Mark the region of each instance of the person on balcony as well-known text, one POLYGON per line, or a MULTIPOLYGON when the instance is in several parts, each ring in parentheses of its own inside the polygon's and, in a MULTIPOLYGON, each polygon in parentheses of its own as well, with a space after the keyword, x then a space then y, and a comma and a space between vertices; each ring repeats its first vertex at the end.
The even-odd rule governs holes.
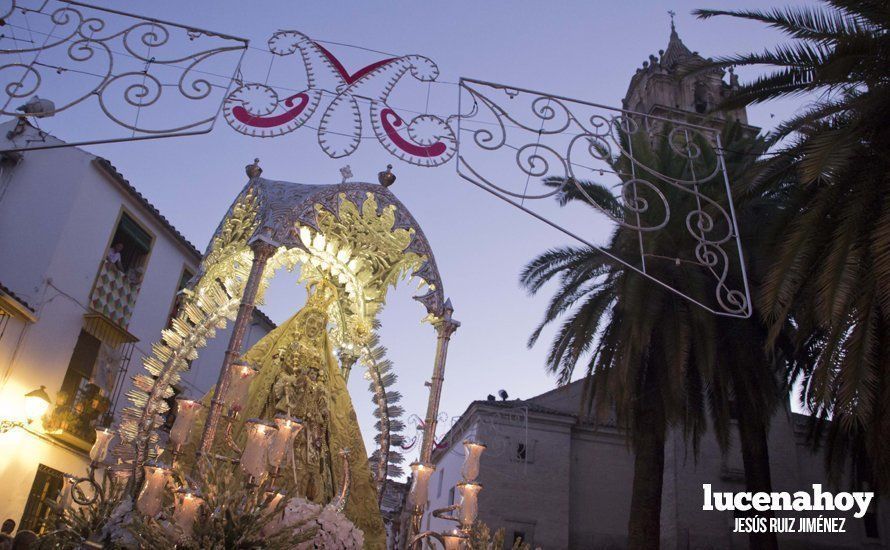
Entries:
POLYGON ((113 265, 117 268, 122 271, 124 270, 121 258, 121 253, 124 249, 124 244, 119 242, 113 245, 109 250, 106 256, 106 261, 113 265))

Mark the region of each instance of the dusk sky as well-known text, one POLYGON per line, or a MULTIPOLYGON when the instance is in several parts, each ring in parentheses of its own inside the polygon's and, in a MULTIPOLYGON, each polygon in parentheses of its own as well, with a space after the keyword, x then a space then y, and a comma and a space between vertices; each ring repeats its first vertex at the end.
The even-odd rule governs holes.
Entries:
MULTIPOLYGON (((89 151, 107 158, 190 240, 202 251, 223 214, 245 183, 244 166, 258 156, 266 178, 317 184, 339 183, 339 169, 349 163, 357 181, 376 182, 376 174, 391 162, 398 179, 392 190, 406 204, 428 237, 461 327, 454 336, 449 352, 441 410, 457 418, 471 401, 504 388, 512 398, 527 398, 554 388, 555 380, 544 372, 543 361, 550 335, 548 331, 534 349, 527 349, 526 340, 541 316, 551 289, 532 299, 518 285, 518 274, 528 260, 548 248, 572 243, 566 236, 468 184, 456 174, 454 161, 437 168, 418 168, 395 160, 374 140, 365 140, 352 157, 331 160, 318 147, 315 133, 308 127, 275 139, 250 138, 234 132, 220 117, 212 134, 87 147, 89 151)), ((540 90, 618 107, 633 73, 649 56, 666 47, 670 29, 668 10, 676 11, 676 27, 686 46, 706 57, 762 49, 783 40, 780 35, 757 24, 727 19, 699 21, 689 14, 698 7, 732 8, 739 3, 699 0, 670 2, 560 1, 349 2, 285 0, 153 0, 149 2, 94 0, 96 4, 248 38, 253 48, 265 48, 267 38, 278 29, 296 29, 316 39, 359 45, 386 52, 426 55, 438 64, 443 82, 455 82, 463 76, 540 90)), ((432 373, 435 331, 420 322, 424 308, 409 298, 413 289, 403 285, 391 294, 382 316, 382 339, 396 365, 406 413, 423 416, 428 393, 423 383, 432 373)), ((284 273, 274 281, 262 309, 278 323, 298 310, 306 292, 294 286, 295 277, 284 273)), ((354 375, 349 384, 366 441, 374 436, 367 381, 354 375)), ((425 110, 428 87, 406 76, 392 102, 408 109, 425 110)), ((791 115, 799 103, 758 106, 748 111, 751 125, 768 128, 791 115)), ((445 116, 457 112, 457 86, 431 85, 428 111, 445 116)), ((330 44, 331 49, 351 71, 380 59, 381 55, 330 44)), ((602 218, 584 218, 584 212, 566 212, 574 226, 585 226, 595 240, 607 238, 610 227, 602 218)), ((244 61, 245 78, 259 78, 269 64, 269 54, 251 49, 244 61)), ((306 79, 297 57, 287 58, 295 86, 306 79)), ((73 128, 83 122, 59 118, 52 131, 65 140, 67 123, 73 128)), ((771 7, 782 0, 747 0, 746 8, 771 7)), ((754 74, 742 69, 742 81, 754 74)))

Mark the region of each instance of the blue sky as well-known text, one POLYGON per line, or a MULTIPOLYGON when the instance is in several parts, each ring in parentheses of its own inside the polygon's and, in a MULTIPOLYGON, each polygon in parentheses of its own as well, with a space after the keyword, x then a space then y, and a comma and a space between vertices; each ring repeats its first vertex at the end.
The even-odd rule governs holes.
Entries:
MULTIPOLYGON (((375 142, 365 142, 350 159, 330 159, 319 150, 314 133, 307 129, 266 141, 237 134, 220 118, 214 131, 208 135, 86 147, 109 160, 192 241, 202 250, 228 206, 245 182, 244 165, 260 156, 265 178, 323 184, 339 182, 339 168, 349 163, 357 181, 376 181, 376 173, 391 162, 399 179, 393 189, 423 227, 436 255, 447 295, 452 298, 461 327, 454 336, 449 355, 441 411, 458 417, 471 401, 504 388, 512 397, 527 398, 553 388, 555 383, 542 368, 547 339, 530 351, 525 344, 545 308, 547 293, 531 299, 518 287, 518 273, 528 260, 545 249, 571 243, 563 235, 460 180, 452 162, 436 169, 417 168, 395 161, 375 142)), ((386 2, 183 0, 122 1, 94 0, 97 4, 244 37, 260 49, 275 29, 296 29, 314 38, 359 45, 388 52, 423 54, 438 62, 442 80, 454 82, 462 76, 531 88, 619 107, 630 77, 648 56, 667 46, 669 27, 668 9, 677 11, 677 30, 689 48, 707 56, 761 49, 782 40, 779 34, 756 24, 724 19, 700 22, 688 14, 696 7, 737 7, 739 3, 702 0, 669 2, 569 1, 554 2, 516 1, 386 2)), ((418 322, 424 315, 406 287, 392 293, 382 317, 382 337, 400 376, 398 384, 408 414, 424 415, 427 393, 423 383, 431 373, 435 341, 433 329, 418 322)), ((294 279, 283 276, 275 279, 263 309, 278 323, 296 311, 305 293, 294 287, 294 279)), ((350 387, 366 440, 373 436, 370 400, 365 381, 354 375, 350 387)), ((769 127, 792 113, 796 104, 772 104, 751 109, 748 117, 753 125, 769 127)), ((447 115, 457 110, 457 88, 445 85, 431 87, 429 111, 447 115)), ((333 46, 329 48, 352 70, 381 58, 369 52, 333 46)), ((427 88, 408 81, 398 100, 408 108, 425 108, 427 88)), ((261 73, 269 57, 254 49, 245 60, 245 75, 261 73)), ((609 225, 591 219, 592 231, 605 239, 609 225)), ((750 0, 744 7, 772 7, 774 2, 750 0)), ((78 121, 59 122, 56 132, 65 140, 65 124, 77 125, 78 121)), ((301 66, 292 60, 295 81, 303 79, 301 66)), ((753 73, 740 70, 743 81, 753 73)))

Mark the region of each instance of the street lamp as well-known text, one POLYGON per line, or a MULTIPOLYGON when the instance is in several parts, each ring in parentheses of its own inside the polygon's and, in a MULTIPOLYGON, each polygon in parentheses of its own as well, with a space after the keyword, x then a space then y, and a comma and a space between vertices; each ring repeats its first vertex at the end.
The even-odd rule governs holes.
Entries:
POLYGON ((45 386, 41 385, 40 388, 25 394, 25 412, 28 423, 43 416, 47 411, 51 404, 50 398, 45 390, 45 386))
POLYGON ((4 419, 0 420, 0 433, 4 433, 16 427, 23 428, 45 414, 51 405, 51 401, 49 396, 45 390, 45 386, 41 385, 40 388, 27 393, 24 397, 24 409, 27 422, 4 419))

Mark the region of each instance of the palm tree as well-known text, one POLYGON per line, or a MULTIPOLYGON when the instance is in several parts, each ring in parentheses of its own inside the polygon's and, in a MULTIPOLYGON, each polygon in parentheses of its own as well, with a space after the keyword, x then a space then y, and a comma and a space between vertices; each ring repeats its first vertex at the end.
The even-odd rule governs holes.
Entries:
POLYGON ((760 53, 743 54, 716 59, 707 67, 735 65, 770 66, 773 71, 740 88, 724 106, 731 107, 809 93, 818 99, 801 114, 780 125, 772 137, 778 153, 766 163, 758 184, 789 194, 787 219, 777 234, 779 245, 758 297, 760 311, 774 334, 790 315, 800 329, 798 346, 803 349, 817 343, 815 364, 791 373, 802 380, 801 400, 813 411, 817 428, 827 428, 827 464, 833 480, 837 480, 845 465, 853 466, 856 477, 890 490, 890 324, 890 155, 890 43, 890 5, 884 0, 829 0, 820 8, 801 7, 758 11, 696 10, 700 19, 723 15, 762 22, 792 37, 793 43, 760 53))
MULTIPOLYGON (((659 545, 665 438, 670 425, 681 425, 695 448, 710 416, 718 441, 727 448, 734 407, 745 412, 738 417, 747 482, 755 490, 770 491, 769 462, 766 440, 769 421, 781 396, 776 367, 778 355, 771 358, 763 353, 766 330, 757 320, 724 320, 649 281, 599 250, 583 247, 566 247, 545 252, 530 262, 521 274, 521 282, 532 295, 554 279, 560 283, 528 345, 534 345, 547 325, 562 319, 546 359, 546 366, 563 384, 570 381, 580 360, 584 366, 587 386, 586 401, 601 415, 614 415, 627 430, 634 453, 634 482, 627 538, 630 548, 655 548, 659 545)), ((658 258, 676 258, 679 250, 692 250, 695 244, 682 216, 673 216, 664 230, 644 237, 650 260, 646 268, 658 278, 689 293, 703 295, 712 283, 694 261, 658 261, 658 258)), ((672 177, 682 177, 689 164, 672 151, 665 136, 652 143, 644 131, 633 137, 634 157, 640 162, 672 177)), ((587 197, 619 219, 625 212, 609 190, 595 183, 549 179, 544 184, 564 189, 558 196, 562 205, 587 197)), ((727 163, 736 179, 750 167, 762 143, 742 136, 736 124, 725 131, 727 163)), ((604 250, 625 259, 639 253, 638 233, 619 225, 604 250)), ((750 197, 738 215, 759 217, 750 227, 765 231, 764 216, 778 202, 750 197)), ((681 204, 692 210, 692 196, 665 186, 672 209, 681 204)), ((613 159, 613 170, 626 181, 632 172, 626 156, 613 159)), ((758 547, 775 548, 775 535, 758 535, 758 547)), ((643 215, 655 218, 660 214, 652 210, 643 215)))

